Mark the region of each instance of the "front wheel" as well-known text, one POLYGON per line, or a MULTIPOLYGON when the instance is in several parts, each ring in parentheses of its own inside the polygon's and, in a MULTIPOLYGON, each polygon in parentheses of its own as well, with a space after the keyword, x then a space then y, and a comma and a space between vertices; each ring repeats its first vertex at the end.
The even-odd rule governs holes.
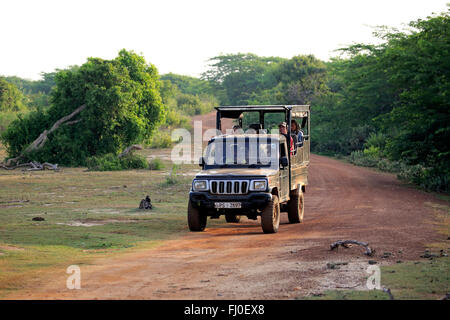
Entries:
POLYGON ((189 199, 188 210, 188 224, 190 231, 197 232, 202 231, 205 229, 207 221, 207 216, 202 214, 199 209, 193 207, 191 202, 189 199))
POLYGON ((300 191, 298 195, 294 195, 290 197, 292 198, 288 201, 288 215, 289 223, 299 223, 303 222, 304 210, 304 196, 303 192, 300 191))
POLYGON ((280 220, 280 207, 278 197, 275 195, 273 195, 271 200, 268 205, 264 209, 261 214, 261 225, 264 233, 275 233, 278 231, 280 220))
POLYGON ((231 215, 227 214, 226 216, 225 214, 225 219, 227 223, 238 223, 240 222, 240 218, 242 218, 238 215, 231 215))

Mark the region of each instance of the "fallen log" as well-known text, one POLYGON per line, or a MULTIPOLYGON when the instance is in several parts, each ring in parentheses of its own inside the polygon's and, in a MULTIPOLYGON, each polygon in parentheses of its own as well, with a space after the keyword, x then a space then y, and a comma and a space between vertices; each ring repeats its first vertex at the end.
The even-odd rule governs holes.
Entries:
POLYGON ((330 250, 333 250, 341 246, 345 248, 348 248, 348 244, 354 244, 359 245, 365 247, 366 251, 365 254, 369 256, 372 256, 374 252, 368 245, 368 243, 354 240, 340 240, 335 242, 330 245, 330 250))
POLYGON ((18 164, 14 166, 7 166, 3 164, 0 164, 0 168, 2 168, 8 170, 13 170, 19 168, 24 168, 23 170, 30 171, 38 171, 48 169, 46 170, 51 170, 58 171, 59 169, 58 164, 53 164, 46 162, 42 164, 38 162, 32 161, 33 162, 18 164), (29 167, 30 168, 25 168, 27 167, 29 167))

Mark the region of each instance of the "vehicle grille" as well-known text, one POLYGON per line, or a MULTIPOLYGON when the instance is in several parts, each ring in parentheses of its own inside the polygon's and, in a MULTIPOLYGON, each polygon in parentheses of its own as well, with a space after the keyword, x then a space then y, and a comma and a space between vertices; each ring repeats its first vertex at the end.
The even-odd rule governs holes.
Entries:
POLYGON ((249 180, 214 180, 210 181, 210 192, 213 194, 244 194, 248 193, 249 184, 249 180))

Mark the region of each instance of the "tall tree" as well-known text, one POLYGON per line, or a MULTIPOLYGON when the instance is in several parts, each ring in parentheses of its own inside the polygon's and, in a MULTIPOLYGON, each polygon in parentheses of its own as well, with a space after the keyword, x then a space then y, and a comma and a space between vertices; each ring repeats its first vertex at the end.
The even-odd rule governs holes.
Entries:
POLYGON ((52 93, 52 105, 48 110, 34 112, 13 122, 2 137, 10 156, 16 156, 44 130, 61 118, 71 113, 81 105, 87 106, 73 121, 78 121, 72 125, 64 125, 50 135, 47 143, 37 153, 29 156, 38 161, 46 161, 74 165, 84 164, 87 157, 109 153, 117 153, 129 145, 140 142, 149 137, 157 127, 163 116, 163 108, 159 91, 158 73, 156 67, 146 63, 143 57, 129 51, 121 50, 117 58, 110 60, 105 60, 98 58, 89 58, 87 62, 80 67, 59 71, 55 78, 56 85, 52 93))

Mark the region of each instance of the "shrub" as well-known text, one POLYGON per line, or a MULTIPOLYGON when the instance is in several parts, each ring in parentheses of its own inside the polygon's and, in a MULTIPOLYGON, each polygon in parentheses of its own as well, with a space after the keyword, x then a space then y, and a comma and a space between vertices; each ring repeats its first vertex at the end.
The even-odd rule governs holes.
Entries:
POLYGON ((171 110, 168 110, 165 116, 165 124, 169 127, 184 128, 189 130, 192 127, 190 122, 191 122, 190 118, 175 111, 171 110))
POLYGON ((117 155, 110 153, 101 156, 97 156, 89 157, 86 161, 89 170, 96 171, 114 171, 132 169, 144 169, 148 168, 148 164, 144 157, 140 156, 141 155, 130 154, 124 157, 120 158, 117 155))
POLYGON ((359 150, 357 151, 353 151, 350 155, 349 161, 354 164, 359 166, 374 167, 376 166, 379 160, 379 158, 378 157, 371 154, 365 154, 364 151, 359 150))
POLYGON ((6 130, 10 124, 11 123, 18 117, 18 113, 13 111, 0 111, 0 134, 6 130))
POLYGON ((167 148, 171 147, 173 143, 172 144, 171 136, 169 132, 163 131, 158 131, 153 137, 148 140, 148 146, 151 148, 167 148))
POLYGON ((365 157, 378 158, 380 157, 381 153, 379 147, 370 146, 368 149, 364 149, 363 152, 365 157))
POLYGON ((383 158, 378 161, 377 166, 378 169, 385 172, 391 172, 389 173, 399 172, 404 165, 404 164, 398 161, 393 161, 386 159, 383 158))
POLYGON ((375 147, 379 149, 379 150, 383 150, 386 144, 386 137, 383 133, 379 132, 380 133, 375 133, 371 132, 365 144, 365 146, 366 148, 375 147))
POLYGON ((164 168, 165 167, 162 161, 158 158, 155 158, 151 160, 149 164, 149 169, 152 170, 160 170, 164 168))
POLYGON ((171 172, 166 178, 162 185, 165 186, 170 186, 179 183, 179 177, 177 173, 177 169, 178 167, 177 165, 173 165, 171 172))
POLYGON ((444 170, 437 168, 427 168, 419 164, 415 165, 409 166, 404 165, 398 174, 398 178, 415 184, 426 190, 430 191, 443 192, 448 193, 450 189, 450 182, 448 169, 444 170))
POLYGON ((142 156, 135 154, 128 154, 128 155, 121 158, 120 160, 122 168, 123 169, 147 169, 149 165, 146 159, 142 156))

